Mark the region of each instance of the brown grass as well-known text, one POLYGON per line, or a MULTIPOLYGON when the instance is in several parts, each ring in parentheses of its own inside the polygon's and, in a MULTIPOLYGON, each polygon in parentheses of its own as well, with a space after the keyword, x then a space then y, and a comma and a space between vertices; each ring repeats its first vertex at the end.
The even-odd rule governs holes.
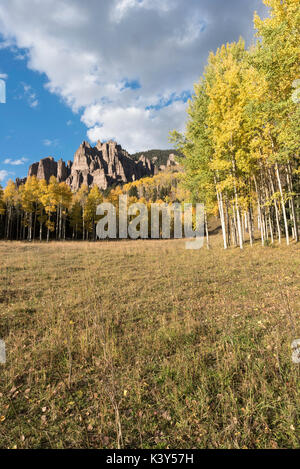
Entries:
POLYGON ((291 361, 291 342, 300 337, 299 318, 300 246, 262 247, 258 244, 253 248, 222 250, 220 236, 215 236, 212 250, 186 251, 183 241, 136 241, 89 243, 53 243, 47 244, 0 243, 0 338, 6 341, 7 363, 0 366, 0 447, 7 448, 293 448, 299 446, 299 367, 291 361))

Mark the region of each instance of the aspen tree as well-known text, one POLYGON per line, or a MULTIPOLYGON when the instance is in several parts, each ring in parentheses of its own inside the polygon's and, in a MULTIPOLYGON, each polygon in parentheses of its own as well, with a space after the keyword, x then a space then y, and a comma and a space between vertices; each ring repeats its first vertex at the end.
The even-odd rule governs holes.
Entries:
POLYGON ((86 232, 85 221, 85 217, 86 203, 88 195, 88 186, 86 185, 82 185, 78 192, 78 200, 80 204, 82 211, 82 237, 83 241, 85 240, 86 232))
POLYGON ((260 41, 258 45, 255 57, 255 64, 261 75, 265 77, 268 85, 268 89, 265 98, 264 110, 268 133, 265 132, 264 140, 268 138, 271 144, 270 165, 274 167, 275 183, 280 193, 280 200, 287 244, 289 244, 289 220, 291 221, 296 241, 299 239, 297 214, 295 208, 295 193, 292 186, 290 177, 299 164, 299 131, 300 125, 298 105, 292 99, 294 81, 299 77, 300 13, 299 0, 263 0, 270 9, 270 14, 268 18, 262 19, 255 15, 255 24, 260 41))
POLYGON ((99 186, 94 185, 91 189, 87 197, 85 211, 85 225, 88 233, 92 233, 93 240, 96 241, 96 226, 97 218, 96 213, 98 205, 102 203, 103 197, 98 187, 99 186))
POLYGON ((57 192, 58 184, 56 179, 53 175, 50 179, 49 184, 46 183, 46 181, 41 181, 40 186, 41 196, 40 196, 47 218, 46 224, 47 230, 47 243, 50 239, 50 232, 55 232, 55 224, 52 219, 52 214, 56 213, 57 203, 57 192))
POLYGON ((11 180, 9 180, 3 192, 3 201, 5 205, 6 211, 5 237, 7 239, 11 239, 12 235, 12 228, 13 214, 14 206, 15 202, 16 192, 17 191, 15 183, 11 180))

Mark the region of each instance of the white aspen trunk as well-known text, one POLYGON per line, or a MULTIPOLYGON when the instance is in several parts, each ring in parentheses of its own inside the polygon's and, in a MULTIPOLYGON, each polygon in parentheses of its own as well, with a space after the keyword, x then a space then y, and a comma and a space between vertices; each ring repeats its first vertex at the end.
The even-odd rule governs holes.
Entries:
POLYGON ((245 221, 244 214, 241 215, 242 232, 243 242, 245 239, 245 221))
MULTIPOLYGON (((210 249, 209 239, 208 222, 207 218, 207 214, 206 209, 204 212, 205 226, 206 237, 207 249, 210 249)), ((94 238, 95 240, 95 237, 94 238)))
MULTIPOLYGON (((277 228, 278 240, 279 244, 281 244, 281 233, 280 220, 279 211, 277 203, 277 201, 275 198, 274 203, 275 210, 276 224, 277 228)), ((271 189, 274 196, 275 193, 275 188, 270 170, 268 167, 269 181, 270 179, 271 189)))
POLYGON ((265 209, 263 209, 263 224, 264 236, 267 241, 269 239, 267 225, 267 220, 265 212, 265 209))
MULTIPOLYGON (((241 222, 241 218, 238 203, 236 199, 236 205, 237 217, 238 233, 239 237, 239 241, 240 249, 243 249, 243 236, 241 222)), ((237 195, 236 198, 237 200, 237 195)))
POLYGON ((234 186, 235 202, 237 217, 237 222, 239 239, 239 243, 240 249, 243 249, 243 237, 241 221, 241 217, 239 207, 238 199, 238 195, 236 185, 236 166, 234 158, 232 158, 233 171, 234 181, 234 186))
POLYGON ((229 248, 230 244, 230 225, 229 221, 228 206, 228 202, 226 199, 225 208, 226 227, 227 235, 227 245, 229 248))
POLYGON ((234 224, 235 240, 235 246, 239 245, 238 244, 238 232, 237 223, 236 212, 234 202, 233 203, 233 220, 234 224))
POLYGON ((269 227, 270 231, 271 243, 274 244, 273 228, 273 226, 270 213, 269 212, 268 218, 269 216, 269 227))
POLYGON ((237 247, 236 246, 236 242, 235 231, 234 223, 232 217, 230 217, 230 221, 231 233, 232 242, 233 246, 237 247))
POLYGON ((255 186, 256 194, 257 192, 258 206, 258 226, 260 230, 261 234, 261 240, 263 247, 265 243, 264 231, 263 226, 263 221, 261 205, 261 199, 257 183, 256 178, 257 177, 253 176, 255 186))
MULTIPOLYGON (((224 245, 224 249, 227 249, 227 239, 225 222, 224 215, 223 203, 222 196, 222 192, 220 192, 216 189, 219 211, 221 222, 223 238, 224 245)), ((215 185, 217 185, 217 181, 215 176, 214 181, 215 179, 215 185)))
MULTIPOLYGON (((295 240, 295 231, 294 224, 291 228, 292 232, 292 239, 295 240)), ((289 200, 289 209, 291 215, 292 213, 292 204, 290 198, 289 200)), ((293 214, 292 217, 293 219, 293 214)))
POLYGON ((269 202, 270 204, 270 196, 269 191, 267 185, 265 185, 265 196, 268 203, 268 210, 266 222, 267 238, 268 240, 268 226, 269 228, 269 229, 271 241, 272 245, 274 242, 273 225, 271 217, 271 212, 269 202))
POLYGON ((263 247, 265 243, 265 238, 262 219, 261 209, 260 211, 260 223, 261 239, 263 247))
POLYGON ((220 201, 219 208, 220 212, 222 229, 224 245, 224 249, 226 249, 228 248, 227 243, 227 239, 226 226, 225 222, 224 211, 222 194, 220 191, 219 195, 220 201))
POLYGON ((253 244, 253 232, 252 221, 250 211, 249 209, 246 215, 247 217, 248 232, 249 230, 250 245, 252 248, 253 244))
MULTIPOLYGON (((294 197, 295 196, 291 195, 290 203, 292 216, 293 220, 293 224, 294 238, 296 242, 299 242, 299 236, 297 220, 296 212, 295 207, 295 202, 294 197)), ((287 178, 288 188, 292 195, 293 192, 292 179, 290 162, 286 168, 287 178)))
POLYGON ((281 233, 280 220, 279 211, 276 199, 274 202, 275 210, 276 223, 277 229, 278 241, 280 245, 281 243, 281 233))
POLYGON ((278 184, 281 196, 281 201, 283 214, 284 220, 285 229, 286 237, 286 242, 288 246, 290 244, 289 239, 289 235, 287 218, 283 191, 280 176, 278 164, 276 163, 275 167, 278 184))

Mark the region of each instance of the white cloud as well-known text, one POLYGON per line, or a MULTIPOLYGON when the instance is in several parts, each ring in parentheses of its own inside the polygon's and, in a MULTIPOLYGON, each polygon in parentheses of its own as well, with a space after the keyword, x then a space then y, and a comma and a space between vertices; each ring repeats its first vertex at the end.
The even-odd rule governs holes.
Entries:
POLYGON ((183 130, 183 121, 182 117, 185 112, 186 104, 181 102, 174 102, 169 106, 164 108, 159 111, 153 111, 142 109, 138 107, 118 108, 113 107, 101 109, 95 106, 87 109, 82 118, 83 121, 91 128, 88 132, 88 137, 92 143, 98 140, 114 139, 120 142, 126 142, 126 149, 133 154, 137 149, 141 149, 145 150, 153 148, 161 148, 162 142, 166 142, 166 146, 170 146, 166 140, 170 129, 175 128, 179 130, 183 130), (92 123, 96 123, 93 128, 92 123))
POLYGON ((174 8, 176 4, 176 0, 171 1, 169 0, 117 0, 115 3, 114 8, 111 9, 110 18, 113 22, 120 23, 128 14, 132 13, 132 10, 140 11, 145 10, 154 10, 163 12, 167 12, 173 8, 174 8))
POLYGON ((39 102, 37 99, 34 99, 29 102, 30 107, 35 108, 38 106, 39 102))
POLYGON ((23 88, 24 96, 24 97, 28 104, 31 108, 35 108, 38 106, 39 102, 36 94, 31 86, 23 82, 21 84, 23 88))
POLYGON ((3 73, 0 73, 0 79, 2 79, 6 80, 8 77, 8 75, 3 73))
POLYGON ((116 4, 115 8, 111 10, 111 18, 113 21, 120 22, 122 19, 131 8, 138 7, 139 3, 137 0, 119 0, 116 4))
POLYGON ((52 140, 48 139, 44 139, 46 140, 43 140, 43 145, 49 147, 51 146, 54 147, 58 146, 59 142, 59 140, 57 139, 52 140))
POLYGON ((10 159, 6 159, 4 160, 4 164, 9 165, 17 166, 25 164, 28 160, 27 158, 23 158, 14 160, 10 159))
POLYGON ((4 181, 6 178, 7 180, 7 178, 9 174, 6 170, 0 170, 0 183, 4 181))
MULTIPOLYGON (((62 98, 73 111, 81 114, 90 139, 100 135, 103 140, 113 136, 127 149, 133 151, 153 147, 169 148, 168 132, 175 127, 182 128, 186 119, 185 104, 176 102, 160 110, 149 112, 146 107, 167 99, 173 94, 179 96, 185 90, 192 90, 193 83, 199 79, 210 50, 214 50, 224 42, 237 40, 241 34, 249 40, 253 36, 252 21, 254 10, 262 11, 261 0, 162 0, 112 0, 104 2, 97 0, 82 1, 78 0, 11 0, 0 4, 0 31, 4 39, 0 47, 12 46, 17 53, 25 51, 29 68, 46 75, 48 79, 47 89, 62 98), (123 88, 124 80, 138 80, 141 85, 140 89, 123 88)), ((38 106, 38 98, 32 89, 27 89, 27 99, 32 107, 38 106)))

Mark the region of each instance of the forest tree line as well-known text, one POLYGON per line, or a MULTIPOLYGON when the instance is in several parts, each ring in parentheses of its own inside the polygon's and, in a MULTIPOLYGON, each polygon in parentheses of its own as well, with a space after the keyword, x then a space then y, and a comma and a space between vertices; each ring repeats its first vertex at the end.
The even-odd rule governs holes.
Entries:
POLYGON ((258 41, 247 50, 242 39, 237 43, 227 44, 210 54, 204 75, 196 85, 188 110, 188 120, 185 133, 171 132, 171 140, 185 157, 182 161, 185 168, 185 185, 190 191, 194 201, 204 202, 208 216, 218 210, 221 222, 225 249, 231 244, 243 247, 245 225, 249 233, 250 244, 254 242, 255 234, 258 229, 262 244, 273 243, 276 238, 280 243, 284 236, 288 245, 292 239, 299 242, 300 210, 300 176, 299 157, 300 123, 299 87, 300 63, 300 0, 263 0, 270 10, 270 16, 262 20, 256 13, 254 19, 258 41))
POLYGON ((51 177, 49 183, 34 176, 27 178, 26 183, 19 186, 10 180, 3 191, 0 185, 0 237, 11 240, 26 240, 31 241, 37 239, 55 239, 60 240, 68 238, 79 239, 87 239, 94 237, 95 227, 96 209, 104 197, 96 185, 90 189, 84 185, 74 194, 66 183, 59 183, 55 177, 51 177))
POLYGON ((11 179, 4 189, 0 188, 0 237, 9 240, 24 240, 33 241, 37 239, 50 241, 51 239, 58 240, 74 239, 79 240, 96 240, 96 225, 100 217, 96 214, 98 205, 104 202, 112 202, 118 213, 119 196, 128 195, 128 205, 138 202, 144 203, 148 206, 150 218, 150 207, 151 203, 165 204, 184 201, 188 192, 181 186, 182 173, 175 171, 169 170, 152 177, 145 178, 122 186, 113 187, 110 191, 100 191, 97 186, 88 187, 84 185, 76 192, 72 192, 69 186, 63 182, 59 183, 53 175, 48 183, 44 180, 39 180, 34 176, 27 178, 25 183, 18 186, 11 179))

